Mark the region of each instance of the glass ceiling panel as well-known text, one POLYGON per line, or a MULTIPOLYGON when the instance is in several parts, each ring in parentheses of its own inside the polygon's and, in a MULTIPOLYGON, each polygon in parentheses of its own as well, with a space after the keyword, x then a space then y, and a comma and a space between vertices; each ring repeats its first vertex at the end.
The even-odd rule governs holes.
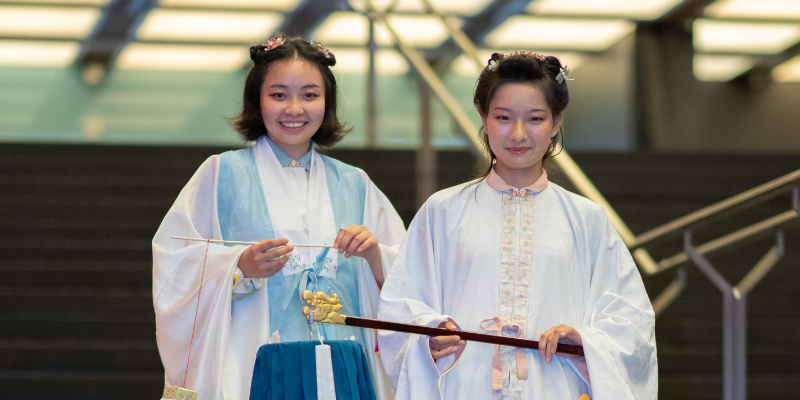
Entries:
POLYGON ((71 65, 74 61, 80 49, 79 43, 70 41, 36 41, 26 40, 22 41, 14 40, 0 40, 0 66, 50 67, 61 68, 71 65))
POLYGON ((131 43, 123 49, 116 61, 116 67, 123 70, 162 70, 199 71, 235 71, 242 68, 249 59, 249 49, 239 46, 176 45, 137 43, 131 43))
POLYGON ((162 7, 186 7, 209 8, 223 8, 234 9, 239 8, 276 10, 288 11, 293 10, 301 0, 209 0, 161 0, 157 3, 162 7))
MULTIPOLYGON (((492 0, 427 0, 436 12, 444 14, 453 14, 466 16, 470 16, 476 14, 484 9, 492 0)), ((427 12, 422 0, 399 0, 393 9, 394 11, 405 12, 427 12)), ((380 11, 385 12, 390 5, 397 0, 370 0, 374 8, 380 11)), ((367 9, 365 4, 367 0, 350 0, 350 4, 354 9, 363 11, 367 9)))
POLYGON ((99 6, 103 6, 107 4, 110 0, 26 0, 22 1, 18 0, 0 0, 0 3, 14 3, 45 4, 50 5, 59 4, 80 5, 99 6))
POLYGON ((544 15, 554 15, 569 16, 573 15, 605 17, 620 17, 641 20, 652 20, 658 18, 682 2, 682 0, 559 0, 536 0, 529 4, 526 10, 529 14, 544 15))
POLYGON ((765 19, 788 20, 800 20, 800 1, 796 0, 722 0, 717 1, 705 8, 704 13, 707 17, 738 19, 765 19))
POLYGON ((776 81, 781 82, 796 82, 800 83, 800 56, 797 56, 782 64, 775 68, 773 72, 773 76, 776 81))
POLYGON ((283 20, 283 16, 279 13, 229 12, 187 11, 172 9, 155 9, 148 14, 137 31, 137 38, 141 40, 205 42, 229 42, 252 43, 263 41, 265 37, 273 32, 283 20))
POLYGON ((702 52, 744 53, 757 54, 777 54, 800 41, 800 23, 766 23, 760 22, 756 23, 744 22, 719 21, 707 19, 697 19, 693 25, 693 34, 694 48, 702 52))
POLYGON ((30 6, 0 5, 0 36, 13 37, 82 39, 88 35, 95 25, 100 15, 100 9, 87 7, 50 7, 30 6))
POLYGON ((579 51, 601 51, 606 49, 634 30, 636 25, 630 21, 607 19, 602 20, 594 19, 577 19, 551 18, 528 16, 515 16, 508 19, 488 35, 485 41, 487 45, 497 48, 532 49, 553 49, 579 51))
POLYGON ((752 68, 755 63, 753 58, 745 56, 733 56, 705 55, 699 54, 694 56, 693 63, 693 69, 695 77, 702 81, 728 81, 738 76, 752 68))
MULTIPOLYGON (((337 12, 330 15, 316 30, 311 37, 327 45, 355 45, 366 46, 368 39, 368 19, 358 12, 337 12)), ((417 47, 435 47, 442 43, 448 36, 448 32, 442 21, 437 17, 430 15, 411 16, 413 15, 389 15, 387 19, 395 31, 403 38, 405 43, 417 47)), ((383 47, 393 45, 393 39, 386 28, 379 22, 376 26, 376 42, 383 47)))

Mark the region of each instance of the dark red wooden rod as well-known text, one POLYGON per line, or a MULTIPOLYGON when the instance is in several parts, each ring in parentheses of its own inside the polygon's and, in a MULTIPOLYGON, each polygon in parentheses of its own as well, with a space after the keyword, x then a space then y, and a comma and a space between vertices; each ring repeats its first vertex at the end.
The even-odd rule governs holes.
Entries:
MULTIPOLYGON (((457 335, 462 340, 510 346, 538 350, 539 342, 534 340, 516 338, 471 332, 458 330, 452 331, 442 328, 400 323, 363 318, 346 316, 345 320, 345 324, 351 326, 415 334, 426 335, 431 337, 457 335)), ((559 343, 555 352, 584 356, 583 346, 563 344, 559 343)))

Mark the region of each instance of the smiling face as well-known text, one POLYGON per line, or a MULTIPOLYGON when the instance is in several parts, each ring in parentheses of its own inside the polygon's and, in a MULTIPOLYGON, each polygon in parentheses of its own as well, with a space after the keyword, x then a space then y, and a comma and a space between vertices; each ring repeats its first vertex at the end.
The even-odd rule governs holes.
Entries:
POLYGON ((323 77, 317 68, 312 63, 299 58, 275 62, 268 71, 261 89, 260 103, 262 116, 269 138, 290 157, 296 159, 304 155, 309 149, 312 137, 320 127, 323 121, 325 112, 325 93, 323 77))
POLYGON ((509 184, 516 187, 525 187, 534 183, 541 176, 542 166, 542 159, 550 146, 551 138, 557 134, 561 121, 561 114, 554 117, 543 93, 535 85, 520 83, 507 83, 499 87, 489 103, 489 109, 481 115, 484 129, 488 138, 490 148, 496 157, 495 171, 509 184))

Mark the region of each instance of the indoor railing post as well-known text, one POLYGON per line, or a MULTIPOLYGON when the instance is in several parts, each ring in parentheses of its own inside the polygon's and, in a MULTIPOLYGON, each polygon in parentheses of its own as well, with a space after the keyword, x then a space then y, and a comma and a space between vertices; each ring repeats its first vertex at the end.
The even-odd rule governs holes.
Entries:
POLYGON ((747 395, 747 313, 747 295, 741 294, 737 297, 735 294, 733 299, 734 305, 734 346, 733 353, 736 358, 735 371, 735 375, 733 379, 735 392, 734 399, 746 399, 747 395))
POLYGON ((740 397, 735 378, 740 375, 740 360, 746 356, 746 348, 741 347, 737 338, 737 305, 731 285, 702 255, 698 253, 692 243, 692 233, 688 229, 684 233, 684 250, 688 257, 713 284, 722 292, 723 300, 723 400, 744 400, 745 397, 740 397), (745 355, 737 354, 737 351, 745 350, 745 355))
POLYGON ((377 45, 375 39, 375 17, 371 14, 367 15, 369 21, 368 28, 368 55, 367 96, 366 146, 369 148, 375 148, 378 143, 377 135, 378 125, 378 97, 377 78, 376 63, 377 45))
POLYGON ((745 400, 747 396, 747 295, 774 266, 783 256, 785 252, 785 242, 783 232, 779 230, 776 235, 776 243, 734 288, 728 282, 693 245, 690 230, 684 230, 684 251, 690 261, 694 263, 723 294, 723 400, 745 400))

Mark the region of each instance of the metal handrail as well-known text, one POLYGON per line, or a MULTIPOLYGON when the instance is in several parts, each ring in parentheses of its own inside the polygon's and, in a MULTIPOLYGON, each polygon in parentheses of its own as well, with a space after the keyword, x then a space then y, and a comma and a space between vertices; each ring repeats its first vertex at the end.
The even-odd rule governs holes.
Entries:
POLYGON ((630 243, 626 242, 632 250, 658 241, 673 235, 680 234, 687 229, 696 227, 703 224, 766 201, 797 188, 800 184, 800 170, 798 170, 717 203, 696 211, 646 232, 638 236, 630 243))
MULTIPOLYGON (((773 232, 779 231, 783 228, 800 221, 800 215, 797 210, 790 210, 770 218, 705 243, 696 247, 697 254, 706 255, 728 248, 735 244, 741 244, 746 241, 755 240, 773 232)), ((673 256, 662 259, 658 264, 658 271, 662 271, 683 263, 689 261, 689 257, 684 251, 673 256)))

